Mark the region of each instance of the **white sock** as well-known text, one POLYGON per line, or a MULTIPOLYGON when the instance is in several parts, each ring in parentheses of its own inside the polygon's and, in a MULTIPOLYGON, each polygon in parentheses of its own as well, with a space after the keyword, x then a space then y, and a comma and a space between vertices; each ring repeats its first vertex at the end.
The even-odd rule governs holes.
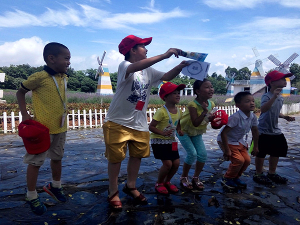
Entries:
POLYGON ((38 198, 38 195, 36 190, 34 191, 27 191, 27 196, 28 200, 32 200, 38 198))
POLYGON ((61 181, 58 181, 52 180, 52 187, 57 188, 61 188, 61 181))

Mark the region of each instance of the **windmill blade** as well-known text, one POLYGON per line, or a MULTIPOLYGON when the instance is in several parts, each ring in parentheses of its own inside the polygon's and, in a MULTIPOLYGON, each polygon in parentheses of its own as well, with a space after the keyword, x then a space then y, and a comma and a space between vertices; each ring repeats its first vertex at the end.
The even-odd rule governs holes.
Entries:
POLYGON ((283 62, 284 67, 288 66, 293 60, 299 56, 297 53, 292 54, 284 63, 283 62))
POLYGON ((273 62, 276 66, 279 66, 281 63, 279 60, 272 55, 271 54, 268 58, 269 60, 273 62))
POLYGON ((283 67, 278 67, 277 70, 282 73, 285 74, 290 73, 290 71, 283 67))
POLYGON ((256 57, 258 57, 260 55, 256 47, 253 47, 252 49, 255 56, 256 57))
POLYGON ((105 53, 103 53, 101 61, 99 61, 99 57, 97 57, 98 62, 101 67, 103 62, 103 61, 106 54, 106 51, 103 52, 105 53))
POLYGON ((255 65, 255 66, 258 70, 261 76, 264 76, 264 71, 262 65, 262 60, 258 60, 260 59, 256 60, 255 65))
POLYGON ((100 60, 98 56, 97 59, 99 66, 97 72, 95 76, 95 80, 97 78, 98 74, 103 74, 104 72, 103 67, 102 69, 102 65, 105 55, 106 55, 106 51, 105 50, 102 56, 101 61, 100 60))

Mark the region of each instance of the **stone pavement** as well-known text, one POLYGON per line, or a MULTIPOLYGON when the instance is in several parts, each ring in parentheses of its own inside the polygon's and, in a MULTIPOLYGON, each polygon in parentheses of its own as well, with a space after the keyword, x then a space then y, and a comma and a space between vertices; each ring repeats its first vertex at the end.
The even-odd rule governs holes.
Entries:
MULTIPOLYGON (((288 123, 280 118, 280 126, 286 136, 289 147, 288 157, 280 159, 277 172, 287 177, 289 181, 287 185, 273 185, 268 187, 254 183, 252 179, 255 170, 253 158, 242 179, 247 182, 248 188, 242 192, 236 193, 228 193, 221 187, 221 178, 230 163, 222 160, 222 154, 215 141, 218 130, 209 129, 203 136, 208 152, 208 160, 200 177, 205 183, 205 190, 201 192, 185 192, 181 190, 177 195, 161 196, 155 193, 154 187, 161 162, 155 159, 152 154, 149 158, 143 159, 137 184, 138 189, 148 198, 148 206, 134 205, 131 198, 127 196, 121 191, 126 181, 126 172, 127 158, 122 164, 119 180, 120 197, 123 204, 123 210, 119 212, 113 212, 108 209, 107 196, 108 181, 107 170, 107 162, 104 156, 105 146, 103 140, 102 129, 72 130, 68 132, 64 158, 62 180, 64 189, 69 201, 65 203, 57 203, 42 190, 42 186, 50 180, 51 176, 48 159, 41 168, 38 181, 38 191, 41 198, 49 210, 41 216, 37 216, 31 212, 24 199, 26 187, 25 183, 26 165, 21 161, 25 151, 22 140, 17 134, 0 135, 0 224, 88 224, 129 224, 133 225, 170 224, 266 224, 300 224, 300 147, 299 143, 300 117, 296 117, 296 121, 288 123)), ((181 165, 172 182, 179 187, 179 180, 185 155, 185 151, 180 147, 181 165)), ((269 162, 265 160, 265 170, 269 162)), ((194 166, 189 173, 192 175, 194 166)))

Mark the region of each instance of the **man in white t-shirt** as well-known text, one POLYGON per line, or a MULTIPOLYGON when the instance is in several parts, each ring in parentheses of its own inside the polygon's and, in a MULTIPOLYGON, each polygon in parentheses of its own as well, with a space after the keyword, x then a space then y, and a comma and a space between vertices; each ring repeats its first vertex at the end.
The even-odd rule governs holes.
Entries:
POLYGON ((134 198, 135 201, 140 204, 147 204, 147 200, 136 188, 136 181, 141 162, 141 158, 149 157, 150 153, 150 148, 149 144, 150 138, 146 113, 151 87, 156 86, 162 81, 167 81, 171 80, 181 72, 182 68, 188 65, 185 60, 166 73, 158 71, 150 67, 154 64, 175 55, 177 57, 181 50, 174 48, 170 48, 166 53, 149 58, 147 58, 147 49, 144 47, 152 42, 152 38, 140 38, 133 35, 129 35, 123 39, 119 45, 119 52, 125 56, 125 61, 121 62, 119 66, 116 92, 109 108, 105 123, 103 127, 106 149, 105 155, 108 160, 109 190, 108 203, 114 209, 122 209, 122 204, 119 198, 118 185, 118 176, 120 171, 121 163, 124 159, 126 155, 127 148, 128 146, 130 158, 128 162, 127 171, 128 175, 127 182, 123 188, 123 192, 134 198))

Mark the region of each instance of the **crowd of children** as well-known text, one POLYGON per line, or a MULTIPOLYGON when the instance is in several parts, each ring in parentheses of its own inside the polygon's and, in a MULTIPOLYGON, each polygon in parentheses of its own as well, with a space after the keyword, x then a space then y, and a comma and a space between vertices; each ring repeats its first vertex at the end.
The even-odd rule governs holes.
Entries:
MULTIPOLYGON (((178 57, 181 49, 171 48, 163 54, 148 58, 146 46, 151 43, 152 38, 140 38, 130 34, 119 43, 119 52, 124 55, 125 59, 119 66, 116 92, 110 105, 103 129, 106 148, 105 155, 108 161, 108 171, 109 183, 107 200, 110 207, 116 210, 122 210, 122 203, 119 197, 118 184, 118 175, 128 147, 129 157, 127 168, 127 181, 123 188, 123 192, 130 196, 139 204, 148 204, 145 196, 136 189, 136 182, 142 158, 149 157, 150 153, 150 143, 155 158, 160 159, 162 163, 154 189, 160 194, 177 193, 179 189, 171 180, 178 170, 180 163, 177 138, 186 152, 179 184, 186 190, 203 190, 204 186, 199 177, 205 165, 207 154, 202 136, 206 131, 208 123, 216 121, 216 114, 212 112, 215 105, 211 100, 215 91, 209 79, 195 80, 193 87, 196 98, 188 103, 184 112, 177 106, 180 100, 180 91, 185 88, 185 84, 163 83, 158 94, 165 103, 163 107, 157 110, 148 128, 146 113, 151 87, 156 87, 161 81, 169 81, 176 77, 187 64, 185 60, 166 73, 153 69, 151 65, 173 56, 178 57), (190 182, 189 171, 196 160, 195 168, 190 182)), ((27 151, 24 157, 24 162, 28 164, 27 173, 27 187, 26 200, 34 213, 41 215, 46 211, 46 207, 40 200, 36 190, 36 186, 39 170, 47 156, 51 159, 52 181, 42 188, 56 200, 62 202, 67 201, 61 186, 61 179, 62 161, 67 128, 65 118, 67 110, 66 105, 66 87, 67 77, 66 72, 70 63, 70 52, 66 46, 53 42, 45 46, 43 55, 46 65, 43 71, 31 75, 21 86, 17 93, 18 102, 23 118, 23 128, 27 128, 26 132, 19 132, 27 151), (33 120, 48 131, 39 142, 44 143, 48 142, 49 146, 41 152, 32 153, 39 147, 33 145, 37 139, 37 126, 30 127, 29 120, 33 120), (34 118, 29 115, 26 109, 25 95, 28 91, 32 91, 34 118)), ((239 111, 230 116, 226 125, 222 127, 216 139, 223 153, 224 160, 232 161, 222 179, 222 185, 228 188, 246 188, 247 184, 239 178, 250 164, 251 160, 248 151, 248 133, 252 131, 252 141, 253 149, 251 153, 255 158, 256 172, 253 177, 254 181, 261 184, 282 183, 287 183, 287 179, 277 174, 276 170, 279 158, 287 155, 287 142, 278 125, 278 118, 283 118, 289 121, 294 121, 295 117, 285 116, 280 113, 284 98, 280 96, 281 89, 286 86, 285 78, 292 75, 273 70, 266 75, 265 81, 270 91, 263 95, 261 101, 261 114, 258 120, 253 111, 255 107, 253 96, 248 92, 241 92, 235 95, 234 100, 239 111), (263 174, 264 158, 269 155, 269 170, 267 175, 263 174)))

